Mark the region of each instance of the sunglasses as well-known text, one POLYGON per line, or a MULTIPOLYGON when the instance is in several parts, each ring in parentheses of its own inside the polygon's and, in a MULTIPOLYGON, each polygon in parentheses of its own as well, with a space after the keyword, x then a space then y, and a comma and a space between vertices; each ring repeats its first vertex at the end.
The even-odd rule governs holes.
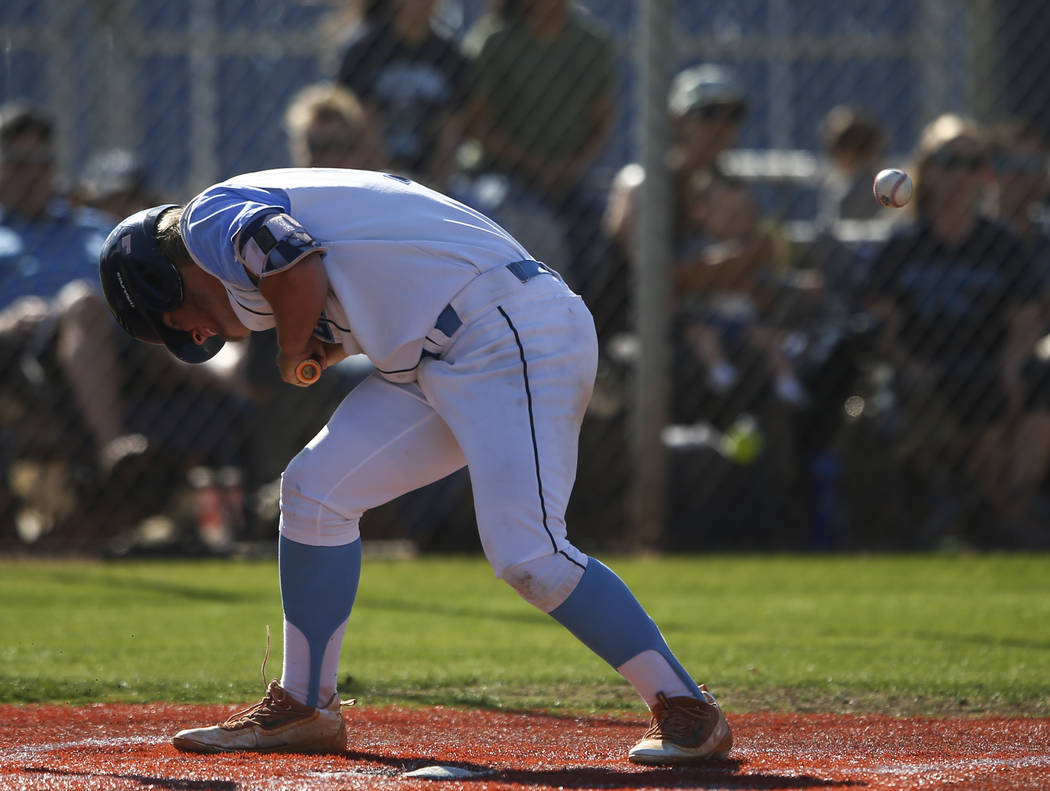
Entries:
POLYGON ((706 104, 691 110, 688 116, 708 121, 724 121, 738 123, 746 117, 748 109, 745 105, 737 103, 706 104))
POLYGON ((944 169, 964 169, 974 172, 980 170, 986 163, 986 158, 980 153, 967 153, 952 151, 940 151, 933 154, 928 158, 928 162, 944 169))
POLYGON ((1035 175, 1047 175, 1047 161, 1036 155, 1010 154, 1002 154, 994 157, 993 164, 997 172, 1004 173, 1035 175))

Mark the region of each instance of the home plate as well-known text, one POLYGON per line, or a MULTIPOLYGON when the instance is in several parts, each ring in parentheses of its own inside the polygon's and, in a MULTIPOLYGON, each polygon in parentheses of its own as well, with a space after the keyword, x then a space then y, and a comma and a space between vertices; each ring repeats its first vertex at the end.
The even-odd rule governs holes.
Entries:
POLYGON ((424 767, 402 774, 403 778, 410 778, 436 780, 455 780, 475 778, 490 773, 490 770, 473 770, 461 767, 446 765, 434 765, 424 767))

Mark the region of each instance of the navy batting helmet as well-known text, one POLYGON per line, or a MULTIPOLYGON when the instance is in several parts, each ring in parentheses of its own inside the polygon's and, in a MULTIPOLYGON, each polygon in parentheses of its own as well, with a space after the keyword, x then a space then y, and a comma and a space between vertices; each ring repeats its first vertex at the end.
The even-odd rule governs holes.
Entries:
POLYGON ((100 255, 100 277, 104 293, 112 313, 122 328, 136 339, 155 344, 164 344, 177 358, 190 363, 201 363, 213 357, 224 345, 224 338, 213 336, 198 346, 190 333, 173 329, 164 324, 162 315, 179 307, 185 297, 183 280, 175 265, 161 252, 155 236, 158 219, 163 212, 177 206, 168 204, 140 211, 123 220, 107 237, 100 255))

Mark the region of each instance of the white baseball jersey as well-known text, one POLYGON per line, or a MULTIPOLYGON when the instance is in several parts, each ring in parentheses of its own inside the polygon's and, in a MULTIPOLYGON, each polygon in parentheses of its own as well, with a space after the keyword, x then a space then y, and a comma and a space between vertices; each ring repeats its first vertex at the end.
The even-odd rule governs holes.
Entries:
POLYGON ((331 290, 315 335, 324 340, 340 343, 349 354, 365 353, 382 374, 396 381, 410 381, 421 358, 425 339, 448 302, 481 272, 529 258, 528 252, 494 221, 455 200, 399 176, 363 171, 331 169, 279 169, 238 176, 205 190, 187 205, 180 227, 189 252, 199 266, 223 281, 238 319, 252 331, 274 327, 273 311, 258 289, 258 280, 292 265, 311 252, 322 250, 331 290))
POLYGON ((188 249, 197 264, 223 281, 237 316, 250 330, 274 327, 273 311, 258 290, 258 281, 322 250, 331 291, 315 335, 340 342, 348 352, 364 352, 381 372, 352 390, 317 437, 288 465, 282 480, 281 533, 299 544, 342 547, 359 537, 359 517, 366 511, 468 465, 482 545, 497 574, 533 558, 554 557, 574 574, 563 579, 573 585, 585 563, 584 555, 567 540, 564 515, 575 477, 579 431, 594 382, 598 349, 593 320, 582 300, 550 268, 529 259, 527 251, 493 221, 453 199, 397 176, 351 170, 287 169, 243 175, 207 189, 188 204, 180 227, 188 249))

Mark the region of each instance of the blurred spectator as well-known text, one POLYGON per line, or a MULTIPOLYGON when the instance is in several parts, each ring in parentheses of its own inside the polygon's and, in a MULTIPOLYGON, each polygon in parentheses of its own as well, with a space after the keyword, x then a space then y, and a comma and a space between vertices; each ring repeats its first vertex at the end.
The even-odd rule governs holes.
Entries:
POLYGON ((981 205, 991 173, 986 137, 973 121, 954 115, 942 115, 924 129, 917 148, 914 172, 916 224, 890 238, 875 261, 869 295, 871 312, 883 323, 882 349, 895 370, 898 396, 905 425, 898 450, 940 499, 917 540, 923 544, 949 530, 966 530, 966 517, 974 515, 972 493, 997 510, 998 518, 970 521, 968 539, 996 542, 1017 541, 1025 544, 1046 542, 1046 524, 1031 514, 1050 459, 1050 410, 1028 393, 1021 371, 1032 353, 1039 329, 1044 275, 1038 271, 1018 238, 1004 225, 981 216, 981 205), (997 524, 1009 533, 989 536, 979 530, 997 524))
POLYGON ((292 98, 285 112, 285 127, 292 161, 298 166, 348 168, 385 170, 389 164, 361 102, 352 91, 335 82, 318 82, 300 89, 292 98))
MULTIPOLYGON (((536 216, 543 212, 554 218, 547 235, 563 232, 571 261, 564 266, 547 259, 586 298, 590 279, 603 263, 601 224, 602 198, 589 189, 588 177, 612 130, 615 104, 615 49, 608 34, 570 0, 497 0, 469 32, 463 48, 472 57, 468 131, 476 144, 467 147, 466 167, 483 178, 500 180, 501 198, 536 216)), ((516 234, 535 257, 547 258, 533 241, 543 242, 542 232, 533 236, 505 220, 504 213, 490 203, 479 205, 516 234)))
POLYGON ((1050 275, 1050 208, 1047 204, 1050 193, 1050 150, 1045 133, 1033 124, 1022 119, 1016 119, 1000 123, 992 132, 992 162, 996 178, 995 212, 997 217, 1006 224, 1024 241, 1031 246, 1050 275))
MULTIPOLYGON (((800 474, 794 454, 793 425, 811 398, 785 340, 797 304, 819 299, 819 284, 796 272, 790 247, 778 224, 762 217, 747 183, 726 173, 721 156, 735 145, 749 110, 749 101, 730 68, 708 62, 681 70, 672 80, 667 103, 674 135, 666 161, 670 177, 669 209, 672 220, 672 284, 675 314, 672 324, 672 422, 712 428, 728 435, 744 424, 764 439, 762 451, 745 465, 723 457, 718 448, 677 448, 672 494, 675 525, 670 530, 675 547, 691 549, 725 540, 702 529, 710 514, 742 528, 729 544, 739 547, 767 542, 794 546, 786 507, 792 480, 800 474), (748 490, 745 504, 737 495, 748 490)), ((629 164, 616 175, 604 220, 619 255, 628 260, 633 256, 638 200, 645 173, 638 164, 629 164)))
MULTIPOLYGON (((52 531, 67 545, 89 543, 112 535, 145 516, 163 511, 173 492, 171 477, 200 462, 227 463, 236 455, 227 430, 199 424, 192 415, 207 415, 208 398, 224 398, 222 389, 209 397, 207 389, 214 381, 205 371, 189 375, 175 368, 166 352, 135 344, 133 349, 113 320, 99 290, 98 252, 115 219, 93 208, 73 207, 58 194, 53 154, 53 122, 46 113, 29 107, 5 105, 0 130, 0 199, 3 203, 0 238, 7 240, 1 255, 5 300, 17 296, 0 310, 0 354, 7 372, 1 392, 6 462, 16 459, 16 518, 22 538, 30 540, 52 531)), ((130 157, 109 158, 108 152, 86 169, 93 177, 80 196, 91 201, 113 199, 111 210, 138 210, 135 200, 156 200, 145 188, 144 173, 128 181, 130 157)), ((5 463, 2 482, 11 480, 5 463)))
POLYGON ((877 120, 860 109, 840 104, 830 110, 821 121, 818 129, 827 161, 827 168, 820 185, 818 213, 815 224, 815 236, 805 248, 803 256, 806 265, 819 272, 824 282, 828 304, 844 315, 862 310, 861 300, 868 276, 871 258, 888 236, 894 223, 905 216, 900 210, 883 208, 874 198, 873 185, 875 174, 886 166, 882 159, 885 137, 884 129, 877 120))
POLYGON ((63 286, 75 279, 97 279, 97 254, 110 228, 105 220, 92 213, 76 209, 59 194, 54 143, 54 122, 48 114, 27 104, 13 102, 0 106, 0 309, 8 307, 19 297, 32 296, 48 299, 56 296, 63 286))
POLYGON ((462 136, 467 74, 466 60, 448 36, 434 24, 433 17, 442 0, 356 0, 359 22, 342 52, 337 79, 356 94, 368 114, 372 126, 379 131, 384 152, 395 170, 438 189, 445 189, 455 163, 455 153, 462 136))
POLYGON ((872 117, 857 108, 841 105, 829 111, 822 121, 820 128, 822 143, 828 159, 829 168, 822 182, 818 220, 821 225, 830 226, 840 220, 875 220, 884 209, 873 199, 872 188, 875 175, 884 166, 880 164, 884 143, 884 132, 880 124, 872 117))
MULTIPOLYGON (((772 240, 768 234, 748 234, 719 241, 704 224, 709 220, 724 216, 732 222, 737 219, 715 207, 712 219, 705 210, 704 186, 728 187, 734 198, 748 204, 748 214, 755 208, 748 197, 739 193, 744 186, 730 181, 719 165, 720 156, 734 145, 748 111, 748 101, 730 69, 718 65, 703 64, 680 71, 671 82, 667 106, 675 134, 666 162, 670 172, 673 264, 672 288, 680 303, 717 292, 746 291, 754 274, 773 259, 772 240)), ((638 194, 645 175, 639 164, 628 164, 614 178, 604 222, 620 256, 628 262, 633 256, 638 194)), ((690 374, 676 365, 674 420, 688 422, 708 416, 690 374)), ((708 370, 709 381, 720 391, 736 383, 735 365, 727 361, 708 370)), ((682 336, 680 320, 675 324, 676 345, 686 338, 689 356, 695 361, 696 344, 704 339, 694 334, 682 336)), ((620 279, 629 282, 629 272, 620 279)), ((729 228, 716 230, 725 235, 729 228)))
MULTIPOLYGON (((672 189, 673 247, 678 257, 694 245, 694 238, 704 234, 690 205, 690 198, 697 182, 706 178, 713 172, 720 172, 719 157, 736 143, 742 124, 748 113, 748 100, 732 73, 723 66, 704 64, 686 69, 675 76, 670 89, 668 108, 673 125, 674 137, 667 159, 672 189)), ((605 217, 606 229, 622 250, 630 256, 637 211, 637 194, 645 175, 639 164, 628 164, 614 178, 605 217)), ((682 280, 689 276, 685 268, 675 268, 675 290, 686 285, 682 280)))
MULTIPOLYGON (((704 235, 695 214, 690 211, 690 198, 694 185, 719 169, 719 157, 736 143, 742 124, 748 113, 747 98, 730 70, 716 64, 703 64, 685 69, 677 74, 671 84, 668 100, 668 111, 672 123, 673 139, 666 159, 671 181, 670 209, 672 221, 672 250, 676 260, 672 283, 677 294, 687 289, 686 279, 690 268, 684 257, 687 250, 695 249, 695 239, 704 235)), ((608 259, 619 269, 610 280, 628 289, 632 272, 628 262, 633 258, 638 195, 645 176, 641 165, 632 163, 625 166, 616 174, 611 187, 603 221, 605 230, 613 242, 608 259)), ((610 329, 617 331, 629 329, 623 322, 630 311, 626 295, 621 299, 608 300, 623 307, 613 316, 620 316, 620 325, 610 323, 610 329)))
POLYGON ((579 188, 605 143, 612 125, 614 106, 614 49, 610 38, 568 0, 500 0, 471 30, 464 47, 475 57, 472 68, 471 129, 482 145, 482 169, 510 173, 554 203, 555 207, 579 188))
POLYGON ((786 274, 791 262, 790 250, 787 241, 774 225, 761 219, 758 207, 742 180, 711 172, 696 185, 688 206, 703 234, 694 241, 696 253, 703 265, 694 269, 679 307, 685 315, 684 336, 706 369, 709 387, 718 392, 726 391, 737 385, 740 374, 727 352, 744 345, 754 348, 766 366, 778 398, 793 406, 804 406, 809 399, 784 348, 784 333, 770 321, 778 278, 786 274), (754 254, 741 257, 740 250, 753 248, 754 254), (709 280, 708 275, 720 269, 725 273, 709 280))
MULTIPOLYGON (((39 403, 41 388, 48 388, 49 371, 39 360, 53 345, 58 323, 50 304, 69 283, 82 279, 97 279, 97 256, 109 227, 94 214, 73 208, 58 192, 54 122, 49 114, 24 102, 9 102, 0 107, 0 363, 6 373, 0 395, 3 432, 0 441, 0 500, 6 525, 14 524, 19 503, 54 494, 56 478, 60 487, 70 485, 68 465, 63 464, 62 449, 76 446, 82 424, 66 415, 70 408, 48 411, 47 407, 59 404, 39 403)), ((31 525, 25 518, 21 529, 31 533, 48 529, 53 521, 72 512, 73 506, 67 497, 60 504, 51 499, 50 512, 37 514, 31 525)))
POLYGON ((101 211, 117 222, 142 208, 160 204, 161 198, 150 184, 147 168, 138 156, 128 149, 113 148, 97 152, 89 158, 83 170, 80 182, 73 196, 76 203, 101 211))

